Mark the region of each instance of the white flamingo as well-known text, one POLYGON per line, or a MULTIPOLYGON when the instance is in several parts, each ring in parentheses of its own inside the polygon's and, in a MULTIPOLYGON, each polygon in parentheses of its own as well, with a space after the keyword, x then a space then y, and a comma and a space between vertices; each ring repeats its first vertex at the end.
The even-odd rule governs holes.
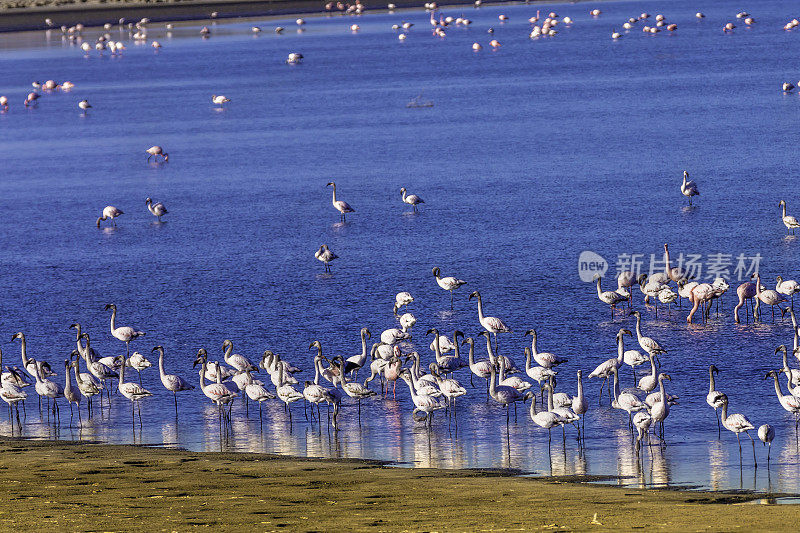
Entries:
POLYGON ((330 262, 340 257, 330 250, 326 244, 323 244, 315 253, 315 258, 324 263, 325 272, 327 273, 331 272, 330 266, 330 262))
POLYGON ((123 326, 117 328, 115 321, 117 309, 115 304, 106 304, 105 310, 111 309, 112 311, 110 322, 110 327, 112 336, 126 343, 126 359, 129 355, 129 344, 132 340, 145 335, 146 332, 138 331, 131 327, 123 326))
POLYGON ((740 461, 741 459, 741 452, 740 433, 744 432, 751 438, 753 449, 754 465, 757 465, 753 438, 749 433, 749 431, 755 429, 754 425, 743 415, 738 413, 728 415, 728 400, 727 396, 723 394, 721 399, 722 405, 721 421, 723 426, 730 431, 735 433, 737 437, 737 442, 739 445, 740 461))
POLYGON ((538 352, 537 347, 537 333, 535 329, 530 329, 525 332, 526 337, 528 335, 532 336, 531 347, 531 354, 536 363, 545 368, 553 368, 568 361, 568 359, 548 352, 538 352))
POLYGON ((79 422, 81 422, 80 406, 81 396, 80 391, 73 388, 71 381, 71 374, 70 369, 72 365, 69 360, 64 360, 65 374, 65 385, 63 391, 64 396, 70 408, 71 414, 71 420, 74 415, 72 404, 76 404, 79 416, 79 422))
POLYGON ((658 354, 667 354, 666 350, 656 341, 652 338, 643 336, 641 332, 641 315, 639 311, 634 311, 632 314, 636 316, 636 332, 638 343, 643 350, 649 354, 653 354, 657 358, 658 354))
POLYGON ((584 416, 588 410, 588 403, 585 397, 582 379, 582 370, 577 370, 577 393, 572 400, 572 409, 577 415, 581 417, 581 435, 585 437, 584 433, 585 429, 585 418, 584 416))
POLYGON ((337 200, 336 195, 336 186, 335 182, 329 182, 326 186, 332 186, 333 188, 332 203, 335 209, 340 212, 341 216, 341 221, 346 223, 346 213, 356 212, 347 202, 341 200, 337 200))
POLYGON ((773 427, 769 424, 765 424, 760 426, 757 433, 759 438, 763 444, 769 446, 768 451, 768 466, 770 461, 771 443, 775 436, 775 431, 773 427))
POLYGON ((774 378, 775 391, 779 401, 784 410, 794 415, 796 431, 799 423, 798 415, 800 415, 800 399, 791 394, 783 395, 779 384, 778 371, 772 370, 765 375, 765 380, 770 377, 774 378))
POLYGON ((471 384, 472 386, 472 374, 480 378, 487 380, 487 392, 488 390, 488 381, 490 377, 492 364, 489 360, 483 360, 476 362, 474 358, 474 338, 468 337, 463 340, 461 344, 469 344, 468 360, 471 373, 470 378, 471 384))
POLYGON ((34 387, 40 399, 43 397, 53 400, 53 411, 58 417, 58 411, 57 398, 63 397, 63 388, 61 385, 42 377, 42 362, 35 362, 36 371, 34 376, 36 380, 34 387))
POLYGON ((238 372, 243 372, 247 370, 258 372, 258 367, 251 362, 250 360, 243 356, 238 354, 232 354, 233 348, 232 341, 227 339, 223 341, 222 348, 224 352, 223 356, 225 363, 234 368, 238 372))
POLYGON ((692 206, 692 197, 700 194, 699 190, 695 182, 688 180, 688 172, 684 170, 683 173, 683 181, 681 187, 681 193, 689 199, 689 205, 692 206))
POLYGON ((781 372, 785 373, 793 386, 797 386, 800 385, 800 370, 796 369, 791 369, 788 364, 787 349, 785 345, 781 345, 776 348, 775 353, 782 352, 782 368, 781 372))
POLYGON ((497 374, 493 365, 490 368, 489 393, 490 397, 506 409, 507 419, 506 421, 508 426, 510 413, 508 407, 513 404, 516 410, 516 402, 524 400, 532 396, 531 390, 522 393, 513 387, 495 384, 497 374))
POLYGON ((155 146, 149 147, 146 151, 148 155, 147 161, 149 162, 152 157, 157 161, 158 156, 161 156, 163 158, 163 162, 167 162, 169 158, 169 154, 165 152, 161 146, 155 146))
POLYGON ((410 372, 407 370, 401 373, 400 378, 407 383, 415 408, 412 413, 412 417, 417 421, 425 420, 428 427, 432 425, 434 411, 447 407, 444 398, 435 397, 417 392, 414 383, 414 379, 410 372), (424 417, 417 417, 418 412, 425 413, 424 417))
POLYGON ((413 296, 408 292, 399 292, 396 296, 395 303, 393 309, 393 313, 396 318, 398 315, 398 310, 402 307, 407 306, 414 301, 413 296))
POLYGON ((791 297, 792 309, 793 307, 793 294, 800 292, 800 283, 794 280, 783 280, 782 276, 777 276, 776 281, 777 279, 776 291, 787 296, 791 297))
POLYGON ((119 380, 118 389, 120 393, 132 402, 132 422, 135 426, 135 411, 137 411, 139 416, 140 426, 142 425, 141 412, 139 401, 147 397, 152 396, 152 393, 145 389, 141 385, 131 382, 124 382, 124 373, 125 365, 121 365, 119 372, 119 380))
POLYGON ((451 296, 451 310, 453 307, 453 291, 467 283, 466 281, 451 276, 445 277, 441 277, 441 272, 439 267, 434 267, 432 270, 438 285, 444 290, 449 291, 451 296))
POLYGON ((152 215, 157 217, 158 222, 162 222, 161 217, 168 213, 168 211, 162 202, 154 203, 149 196, 145 201, 148 208, 152 215))
POLYGON ((231 101, 231 100, 223 95, 212 95, 212 103, 221 106, 226 103, 231 101))
POLYGON ((200 364, 201 368, 199 372, 200 388, 203 393, 207 397, 218 406, 220 417, 221 420, 223 406, 232 402, 238 395, 221 382, 221 376, 219 372, 219 367, 217 367, 217 372, 218 382, 212 382, 207 385, 205 381, 208 368, 208 357, 205 349, 201 348, 194 363, 193 367, 200 364))
POLYGON ((415 194, 407 195, 406 188, 402 187, 400 190, 402 194, 402 198, 403 202, 412 205, 414 213, 418 211, 417 205, 420 204, 425 203, 422 198, 415 194))
POLYGON ((786 203, 783 199, 779 203, 779 207, 783 208, 782 211, 781 219, 787 229, 787 236, 791 230, 791 234, 794 234, 794 230, 799 227, 800 227, 800 223, 795 217, 790 215, 786 215, 786 203))
POLYGON ((177 418, 178 414, 177 392, 180 392, 194 389, 195 387, 189 383, 189 382, 177 375, 166 373, 164 363, 164 348, 160 345, 153 348, 153 352, 159 352, 159 372, 162 385, 168 390, 173 392, 176 418, 177 418))
POLYGON ((344 364, 341 357, 337 356, 339 363, 339 367, 340 373, 336 381, 341 384, 342 388, 346 394, 352 398, 357 400, 358 408, 358 415, 359 427, 361 427, 360 412, 361 412, 360 405, 362 399, 377 395, 375 394, 377 393, 357 382, 347 382, 344 375, 344 364))
POLYGON ((777 304, 783 313, 783 310, 779 304, 787 301, 786 297, 778 292, 770 289, 762 290, 761 285, 760 274, 756 274, 756 305, 754 313, 755 317, 760 319, 760 311, 759 313, 760 302, 770 306, 772 311, 772 317, 774 323, 774 308, 777 304))
POLYGON ((18 332, 12 336, 11 340, 19 339, 21 343, 21 356, 23 367, 31 377, 36 378, 38 372, 41 372, 41 375, 46 378, 55 375, 57 374, 51 370, 49 363, 45 362, 41 362, 41 368, 37 370, 39 362, 36 360, 27 356, 26 343, 26 338, 22 332, 18 332))
POLYGON ((597 295, 600 301, 610 306, 612 319, 617 305, 627 300, 628 298, 614 291, 601 291, 601 276, 596 275, 594 278, 596 282, 597 295))
POLYGON ((706 399, 707 404, 714 409, 718 424, 718 438, 721 434, 720 423, 718 409, 722 407, 722 398, 724 395, 715 388, 715 376, 714 374, 719 372, 716 366, 712 364, 709 368, 710 381, 709 390, 706 399))
POLYGON ((502 320, 496 317, 486 316, 483 314, 482 299, 479 291, 475 291, 469 295, 469 301, 474 297, 477 298, 478 312, 478 320, 482 327, 488 332, 493 334, 495 339, 495 350, 497 350, 497 332, 511 332, 512 330, 505 325, 502 320))
POLYGON ((660 389, 659 393, 660 395, 659 401, 655 403, 651 406, 650 413, 654 423, 661 425, 661 437, 663 441, 663 434, 664 436, 663 424, 670 412, 670 400, 665 392, 664 379, 671 381, 671 377, 668 374, 662 373, 658 377, 658 381, 660 389))
POLYGON ((531 420, 538 426, 548 430, 548 444, 551 440, 551 429, 556 426, 563 425, 566 421, 559 415, 549 410, 538 412, 536 410, 536 402, 535 400, 531 402, 530 413, 531 420))
POLYGON ((113 206, 106 206, 103 210, 102 215, 97 219, 96 224, 99 229, 100 225, 100 222, 109 219, 111 220, 112 226, 116 226, 115 219, 125 213, 123 211, 113 206))
POLYGON ((603 389, 612 373, 614 369, 618 369, 623 364, 624 356, 624 335, 633 335, 628 329, 621 328, 616 336, 618 355, 616 358, 610 358, 599 365, 589 374, 588 379, 595 378, 595 377, 605 379, 601 385, 599 403, 601 402, 603 389))

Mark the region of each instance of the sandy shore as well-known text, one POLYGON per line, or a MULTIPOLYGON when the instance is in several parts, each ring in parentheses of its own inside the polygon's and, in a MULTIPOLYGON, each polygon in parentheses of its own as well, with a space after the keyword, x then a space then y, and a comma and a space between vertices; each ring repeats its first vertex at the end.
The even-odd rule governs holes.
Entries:
POLYGON ((274 455, 206 453, 136 447, 0 439, 3 496, 0 500, 0 527, 4 529, 72 531, 83 530, 116 531, 148 530, 179 531, 225 527, 227 531, 370 530, 388 531, 453 530, 582 530, 646 528, 670 531, 795 530, 800 516, 799 505, 755 505, 748 502, 753 496, 661 490, 636 490, 576 483, 568 480, 519 478, 504 472, 392 468, 376 462, 288 458, 274 455), (601 525, 592 523, 595 513, 601 525))
MULTIPOLYGON (((314 13, 325 14, 326 0, 173 0, 166 2, 146 2, 139 0, 117 0, 101 3, 94 0, 78 3, 56 5, 56 0, 0 0, 0 32, 46 29, 45 19, 51 18, 57 32, 61 25, 70 26, 80 23, 86 26, 99 26, 109 22, 116 24, 121 17, 132 23, 148 16, 153 22, 209 19, 211 12, 217 12, 220 19, 226 18, 314 13), (8 7, 12 5, 26 7, 8 7)), ((399 8, 422 7, 426 0, 387 0, 379 3, 365 3, 366 9, 385 9, 390 1, 399 8)), ((447 4, 473 4, 475 0, 448 0, 447 4)), ((339 15, 339 11, 332 14, 339 15)))

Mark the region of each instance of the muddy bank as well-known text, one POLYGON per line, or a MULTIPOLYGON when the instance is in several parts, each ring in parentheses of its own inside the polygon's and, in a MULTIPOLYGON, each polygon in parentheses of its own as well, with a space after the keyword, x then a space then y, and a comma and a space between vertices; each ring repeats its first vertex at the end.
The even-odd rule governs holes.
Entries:
POLYGON ((302 459, 258 454, 203 453, 136 447, 2 439, 0 445, 4 497, 0 501, 0 528, 123 531, 140 530, 144 523, 151 530, 179 531, 224 527, 234 531, 271 530, 405 530, 554 529, 584 530, 648 528, 668 531, 795 530, 800 516, 800 505, 756 505, 748 502, 753 496, 736 494, 625 489, 552 479, 519 478, 502 471, 454 471, 395 468, 371 461, 302 459))

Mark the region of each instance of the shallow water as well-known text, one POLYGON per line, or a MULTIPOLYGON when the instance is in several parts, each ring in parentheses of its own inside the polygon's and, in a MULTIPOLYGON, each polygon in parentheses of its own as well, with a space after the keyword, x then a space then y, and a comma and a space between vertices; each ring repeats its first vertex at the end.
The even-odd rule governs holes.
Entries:
MULTIPOLYGON (((63 360, 75 346, 69 324, 79 321, 103 355, 121 354, 125 346, 109 335, 106 302, 119 305, 118 323, 148 332, 131 346, 147 355, 157 343, 166 347, 167 370, 197 381, 191 364, 200 346, 220 360, 222 339, 232 338, 236 351, 255 360, 269 347, 310 373, 310 340, 319 339, 326 355, 359 353, 359 328, 368 326, 375 335, 396 324, 390 309, 397 291, 413 293, 414 339, 426 365, 433 359, 423 335, 430 327, 476 335, 480 329, 469 290, 481 290, 487 314, 501 317, 516 332, 500 336, 501 351, 522 364, 523 331, 536 326, 542 348, 571 358, 561 369, 558 390, 574 393, 577 368, 586 374, 616 352, 614 334, 635 323, 619 315, 613 322, 592 285, 580 282, 576 266, 581 250, 594 250, 612 263, 621 253, 657 254, 668 241, 674 254, 760 254, 765 286, 777 275, 796 279, 797 240, 785 237, 777 205, 784 198, 794 214, 798 95, 779 92, 782 81, 795 81, 799 34, 779 29, 795 15, 780 1, 754 4, 755 27, 744 27, 732 8, 684 2, 604 2, 600 19, 588 16, 592 4, 455 8, 444 13, 473 19, 470 28, 450 28, 444 40, 430 36, 428 15, 418 10, 350 18, 309 17, 302 33, 288 20, 219 22, 207 41, 198 37, 199 24, 179 24, 170 36, 154 25, 149 36, 165 45, 158 53, 114 29, 129 46, 121 57, 85 57, 77 47, 43 32, 0 35, 0 93, 10 96, 12 108, 0 117, 4 164, 0 188, 0 265, 6 293, 0 302, 0 339, 7 364, 19 364, 19 345, 7 342, 14 331, 26 332, 29 355, 49 361, 63 379, 63 360), (615 43, 609 34, 630 16, 662 10, 679 32, 645 35, 636 27, 615 43), (552 8, 575 21, 552 39, 530 40, 527 17, 552 8), (44 95, 34 110, 20 105, 33 79, 73 80, 73 92, 44 95), (430 273, 433 265, 469 281, 457 294, 454 312, 430 273), (341 225, 325 184, 332 179, 356 211, 341 225), (109 203, 125 211, 116 229, 96 229, 93 221, 109 203), (685 168, 703 192, 689 210, 678 188, 685 168), (327 276, 312 254, 324 242, 340 256, 327 276), (145 209, 145 196, 164 201, 170 212, 160 225, 145 209), (169 164, 146 164, 144 150, 155 143, 170 151, 169 164), (400 202, 401 185, 426 199, 419 215, 400 202), (404 20, 416 23, 403 43, 389 27, 404 20), (435 107, 407 110, 407 101, 421 92, 435 107), (305 63, 291 68, 282 61, 293 50, 305 54, 305 63), (211 105, 210 94, 224 94, 233 100, 223 110, 211 105), (494 52, 488 47, 490 25, 503 46, 494 52), (85 97, 95 106, 83 117, 75 105, 85 97), (740 27, 728 35, 720 28, 731 19, 740 27), (248 30, 254 22, 266 30, 256 37, 248 30), (277 23, 288 28, 281 36, 271 32, 277 23)), ((398 383, 397 399, 366 399, 359 429, 355 404, 345 399, 339 433, 306 422, 296 403, 291 426, 280 402, 265 403, 262 422, 237 401, 230 433, 221 435, 215 409, 198 390, 181 394, 179 419, 154 367, 142 373, 143 384, 156 395, 142 402, 143 429, 132 432, 130 403, 120 396, 80 426, 62 406, 60 424, 39 415, 31 388, 23 436, 339 457, 362 457, 444 468, 507 467, 546 475, 605 474, 625 476, 619 483, 800 492, 800 465, 792 415, 782 410, 764 373, 781 365, 774 346, 793 341, 790 322, 733 323, 736 275, 722 311, 705 325, 686 325, 686 308, 657 318, 636 290, 636 306, 645 312, 644 330, 668 349, 661 362, 673 379, 666 386, 681 399, 666 422, 666 445, 636 459, 624 415, 597 401, 597 382, 587 382, 586 449, 581 452, 570 428, 565 450, 558 430, 548 451, 547 433, 532 424, 523 405, 507 431, 502 407, 485 401, 480 383, 459 401, 454 422, 437 413, 431 432, 412 420, 408 389, 398 383), (769 470, 761 443, 755 471, 748 437, 743 436, 743 467, 733 433, 717 436, 714 414, 705 402, 711 362, 721 369, 716 387, 729 395, 732 411, 777 428, 769 470)), ((633 382, 627 366, 622 373, 623 387, 633 382)), ((485 344, 478 343, 477 358, 485 358, 485 344)), ((3 416, 0 432, 13 433, 3 416)))

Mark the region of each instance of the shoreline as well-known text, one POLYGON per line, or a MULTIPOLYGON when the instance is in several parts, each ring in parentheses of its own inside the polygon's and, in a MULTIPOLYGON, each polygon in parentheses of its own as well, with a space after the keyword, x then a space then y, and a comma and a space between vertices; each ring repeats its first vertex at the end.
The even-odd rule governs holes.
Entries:
MULTIPOLYGON (((147 3, 135 1, 111 4, 92 2, 81 4, 0 9, 0 33, 23 31, 48 30, 45 18, 53 19, 52 31, 60 31, 60 26, 71 26, 80 23, 87 27, 97 27, 109 22, 118 27, 119 18, 125 18, 127 22, 136 22, 145 16, 153 22, 173 22, 207 20, 221 20, 236 18, 303 15, 344 16, 344 11, 325 11, 325 0, 188 0, 171 3, 147 3), (210 14, 218 11, 218 17, 212 19, 210 14)), ((425 0, 392 0, 398 10, 424 7, 425 0)), ((475 0, 449 0, 441 7, 473 5, 475 0)), ((386 11, 389 0, 379 6, 365 6, 365 12, 386 11)), ((519 4, 538 3, 534 0, 530 2, 501 2, 514 5, 519 4)))
POLYGON ((499 528, 592 530, 645 528, 675 531, 704 529, 722 531, 743 528, 778 531, 793 530, 800 516, 800 505, 754 505, 765 496, 752 493, 686 491, 670 489, 635 489, 582 482, 573 479, 520 477, 517 471, 411 469, 391 467, 384 462, 355 459, 322 459, 248 453, 200 452, 153 447, 0 438, 6 496, 0 504, 0 522, 5 528, 50 527, 59 530, 137 530, 145 519, 167 530, 224 526, 230 530, 386 530, 470 530, 499 528))

